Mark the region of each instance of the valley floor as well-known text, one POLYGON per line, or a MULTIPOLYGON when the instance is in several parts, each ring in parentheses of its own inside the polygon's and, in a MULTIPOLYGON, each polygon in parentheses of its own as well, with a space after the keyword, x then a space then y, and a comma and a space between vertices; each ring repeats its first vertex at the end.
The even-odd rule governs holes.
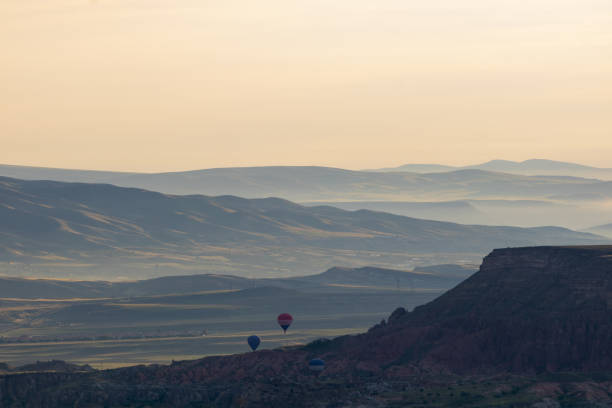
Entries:
POLYGON ((337 293, 305 293, 277 288, 257 288, 248 290, 200 294, 106 299, 70 299, 38 301, 0 299, 0 361, 15 366, 41 361, 56 359, 103 368, 152 363, 167 364, 174 360, 196 359, 204 356, 239 353, 249 351, 246 338, 255 333, 263 340, 260 349, 270 349, 290 345, 305 344, 318 338, 331 338, 341 335, 362 332, 387 317, 388 311, 400 306, 411 308, 425 303, 441 294, 442 290, 425 290, 419 291, 396 289, 367 291, 363 288, 339 288, 337 293), (296 320, 287 334, 283 334, 276 322, 276 315, 286 311, 291 312, 296 320))

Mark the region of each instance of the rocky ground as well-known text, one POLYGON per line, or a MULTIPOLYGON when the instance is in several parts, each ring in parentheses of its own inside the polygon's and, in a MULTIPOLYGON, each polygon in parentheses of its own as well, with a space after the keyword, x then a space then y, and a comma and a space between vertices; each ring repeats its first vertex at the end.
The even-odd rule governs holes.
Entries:
POLYGON ((180 364, 165 371, 175 371, 176 376, 170 381, 150 376, 155 367, 137 367, 126 370, 75 373, 49 372, 7 375, 0 378, 0 405, 4 407, 92 407, 97 406, 120 407, 313 407, 536 407, 612 407, 612 374, 579 374, 571 373, 535 376, 506 375, 488 376, 425 376, 397 379, 387 379, 372 377, 355 377, 349 380, 324 374, 320 376, 306 373, 298 377, 290 378, 281 374, 267 378, 247 378, 231 383, 215 383, 193 377, 180 368, 180 364))

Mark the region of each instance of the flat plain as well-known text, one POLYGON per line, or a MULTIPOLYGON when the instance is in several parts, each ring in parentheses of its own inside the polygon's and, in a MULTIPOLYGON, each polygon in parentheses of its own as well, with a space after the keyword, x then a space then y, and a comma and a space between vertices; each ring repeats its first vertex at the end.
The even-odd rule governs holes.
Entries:
MULTIPOLYGON (((278 286, 259 286, 245 289, 219 290, 148 296, 126 296, 91 298, 35 299, 0 298, 0 360, 14 366, 55 359, 102 368, 155 363, 159 364, 211 355, 230 354, 250 351, 245 338, 256 333, 262 340, 260 350, 307 343, 318 338, 331 338, 341 335, 362 332, 387 317, 388 311, 401 306, 411 309, 434 298, 445 290, 439 287, 411 287, 407 284, 397 287, 377 287, 363 279, 359 281, 325 284, 326 290, 293 289, 281 286, 282 282, 273 282, 278 286), (276 316, 283 312, 291 312, 295 320, 285 335, 277 325, 276 316)), ((458 279, 449 278, 449 285, 458 279)))

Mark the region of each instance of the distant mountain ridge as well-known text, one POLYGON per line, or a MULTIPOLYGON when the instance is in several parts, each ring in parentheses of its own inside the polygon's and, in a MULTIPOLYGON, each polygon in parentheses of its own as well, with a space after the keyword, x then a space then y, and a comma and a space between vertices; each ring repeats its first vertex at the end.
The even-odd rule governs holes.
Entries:
POLYGON ((502 160, 493 160, 480 164, 464 166, 453 166, 434 164, 408 164, 397 167, 377 169, 372 171, 385 172, 394 172, 401 171, 421 173, 433 173, 472 169, 500 172, 513 174, 528 175, 571 176, 577 177, 596 178, 606 180, 612 180, 612 168, 601 168, 566 162, 542 159, 530 159, 521 162, 502 160))
POLYGON ((80 169, 68 169, 48 167, 27 166, 0 164, 0 176, 29 180, 49 180, 71 182, 96 183, 104 183, 116 178, 125 177, 139 174, 140 173, 103 171, 80 169))
POLYGON ((612 223, 609 224, 601 225, 589 228, 584 230, 584 232, 588 232, 608 237, 612 238, 612 223))
POLYGON ((170 194, 234 195, 249 198, 280 197, 294 201, 370 201, 375 200, 398 201, 447 201, 473 199, 602 199, 612 199, 612 182, 566 176, 530 176, 502 173, 488 169, 455 169, 449 172, 407 173, 403 171, 375 172, 346 170, 335 168, 311 166, 279 166, 209 169, 181 172, 150 174, 119 173, 37 168, 13 166, 0 166, 0 175, 21 179, 113 184, 118 186, 138 188, 170 194))
POLYGON ((382 260, 400 262, 412 253, 436 253, 438 258, 447 254, 484 254, 493 247, 544 244, 591 244, 607 242, 602 237, 555 227, 526 228, 465 225, 417 219, 369 211, 350 212, 330 207, 304 207, 285 200, 272 198, 251 200, 230 196, 215 197, 167 195, 144 190, 100 184, 67 183, 0 178, 0 261, 42 265, 50 269, 53 265, 117 268, 117 274, 133 265, 148 264, 148 277, 162 274, 149 269, 154 265, 173 265, 178 268, 212 268, 216 272, 246 273, 285 269, 284 275, 294 275, 315 269, 326 269, 336 264, 351 266, 375 255, 382 260))

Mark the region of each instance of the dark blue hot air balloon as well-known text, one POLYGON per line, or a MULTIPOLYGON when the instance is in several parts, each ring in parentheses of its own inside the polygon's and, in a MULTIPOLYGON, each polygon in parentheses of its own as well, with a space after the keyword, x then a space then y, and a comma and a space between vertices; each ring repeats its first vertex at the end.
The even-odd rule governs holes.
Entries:
POLYGON ((247 341, 252 350, 254 351, 257 349, 261 342, 259 337, 255 335, 251 335, 253 336, 248 337, 247 341))
POLYGON ((317 359, 312 359, 309 363, 309 369, 313 371, 320 372, 324 370, 325 364, 323 360, 321 359, 315 358, 317 359))

